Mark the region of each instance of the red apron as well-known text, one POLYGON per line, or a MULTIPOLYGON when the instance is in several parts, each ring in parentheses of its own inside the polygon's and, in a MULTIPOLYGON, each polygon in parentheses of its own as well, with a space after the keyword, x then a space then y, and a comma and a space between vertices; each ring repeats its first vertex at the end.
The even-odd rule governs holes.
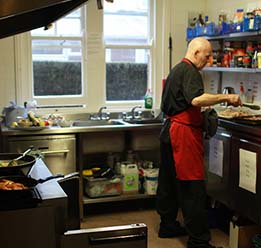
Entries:
POLYGON ((171 126, 169 130, 176 170, 178 180, 204 180, 204 156, 203 141, 202 120, 201 107, 190 107, 189 109, 174 116, 170 117, 171 122, 171 126))

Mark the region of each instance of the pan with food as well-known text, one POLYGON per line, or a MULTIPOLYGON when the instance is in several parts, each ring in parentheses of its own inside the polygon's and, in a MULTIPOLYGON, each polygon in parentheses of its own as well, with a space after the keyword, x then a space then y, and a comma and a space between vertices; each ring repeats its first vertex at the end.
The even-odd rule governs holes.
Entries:
POLYGON ((0 176, 6 175, 19 174, 19 172, 21 172, 25 175, 27 175, 31 168, 35 163, 37 158, 31 155, 26 155, 22 158, 18 160, 14 161, 13 160, 23 154, 17 153, 0 153, 0 176), (13 161, 11 164, 9 163, 12 161, 13 161))
POLYGON ((65 176, 61 174, 56 174, 58 175, 53 175, 43 179, 36 179, 29 177, 28 177, 21 175, 17 175, 1 176, 0 179, 0 198, 9 200, 14 198, 17 199, 21 199, 31 194, 31 191, 34 190, 35 186, 41 183, 43 183, 56 178, 62 178, 65 176))

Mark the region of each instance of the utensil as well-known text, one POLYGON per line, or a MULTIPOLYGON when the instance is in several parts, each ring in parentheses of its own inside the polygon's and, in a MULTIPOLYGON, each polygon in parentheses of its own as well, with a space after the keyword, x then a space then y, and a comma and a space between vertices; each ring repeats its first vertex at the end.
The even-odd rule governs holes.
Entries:
POLYGON ((18 157, 13 159, 8 163, 7 167, 16 166, 17 165, 17 161, 20 160, 20 159, 25 157, 32 149, 33 148, 30 148, 26 150, 23 154, 18 157))
POLYGON ((255 110, 260 110, 260 106, 259 105, 255 105, 251 104, 243 103, 242 106, 255 110))

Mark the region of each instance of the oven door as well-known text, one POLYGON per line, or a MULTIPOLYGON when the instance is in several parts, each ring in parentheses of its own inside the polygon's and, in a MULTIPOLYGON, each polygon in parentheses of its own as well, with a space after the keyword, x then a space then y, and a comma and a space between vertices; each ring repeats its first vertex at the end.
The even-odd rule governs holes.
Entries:
POLYGON ((128 248, 147 248, 147 226, 142 223, 137 224, 133 224, 127 225, 106 227, 98 228, 84 229, 69 231, 63 234, 61 240, 61 248, 75 248, 73 247, 82 248, 123 248, 121 247, 128 248))

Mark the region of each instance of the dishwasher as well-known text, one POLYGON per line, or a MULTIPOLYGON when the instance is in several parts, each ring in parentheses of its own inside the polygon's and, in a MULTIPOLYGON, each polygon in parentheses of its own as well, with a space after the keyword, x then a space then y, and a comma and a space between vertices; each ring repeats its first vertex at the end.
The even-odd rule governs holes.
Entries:
POLYGON ((76 139, 74 135, 43 135, 41 136, 33 136, 13 137, 9 137, 8 142, 8 152, 15 152, 21 153, 25 151, 28 147, 33 146, 35 149, 40 151, 43 156, 43 160, 52 174, 56 174, 60 173, 65 175, 77 171, 76 164, 76 139))

